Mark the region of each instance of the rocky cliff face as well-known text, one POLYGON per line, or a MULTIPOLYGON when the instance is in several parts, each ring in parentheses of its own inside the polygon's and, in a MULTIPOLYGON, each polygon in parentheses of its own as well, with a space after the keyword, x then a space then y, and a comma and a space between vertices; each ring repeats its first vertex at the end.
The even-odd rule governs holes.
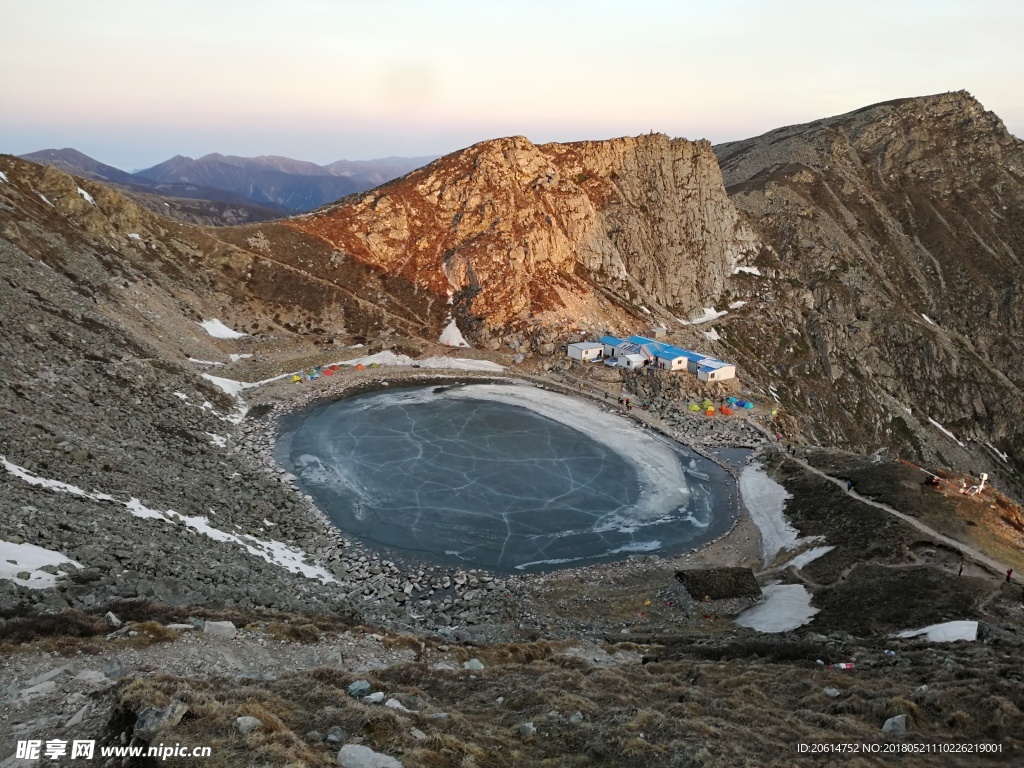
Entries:
MULTIPOLYGON (((715 147, 729 194, 771 249, 759 262, 764 277, 742 281, 750 303, 733 322, 729 342, 751 374, 776 387, 786 404, 799 413, 818 439, 870 448, 892 444, 914 454, 917 428, 937 434, 929 419, 940 422, 964 441, 977 440, 975 460, 1006 464, 982 444, 989 442, 1020 461, 1024 454, 1021 429, 1024 355, 1020 346, 1024 309, 1021 287, 1024 253, 1024 143, 1009 134, 999 119, 964 92, 886 103, 808 124, 780 129, 756 138, 715 147)), ((947 439, 946 456, 962 449, 947 439)))
POLYGON ((758 246, 722 189, 719 171, 709 144, 651 135, 600 142, 537 146, 520 137, 485 142, 444 158, 393 183, 308 216, 290 221, 285 225, 323 239, 343 255, 440 296, 454 293, 464 315, 491 329, 529 323, 549 327, 610 323, 621 325, 642 306, 663 308, 663 313, 688 313, 721 291, 736 262, 758 246))

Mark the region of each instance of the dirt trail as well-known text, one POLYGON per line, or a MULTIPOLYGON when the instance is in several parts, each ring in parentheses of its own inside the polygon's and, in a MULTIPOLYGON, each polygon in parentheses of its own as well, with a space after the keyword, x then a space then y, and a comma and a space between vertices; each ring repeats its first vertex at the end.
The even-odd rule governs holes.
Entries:
MULTIPOLYGON (((910 516, 884 503, 863 496, 854 490, 847 490, 845 481, 838 479, 811 465, 806 461, 792 455, 784 455, 785 459, 796 463, 805 469, 831 482, 845 491, 851 496, 861 502, 891 514, 928 536, 954 549, 964 556, 985 567, 998 576, 1006 575, 1007 566, 974 548, 941 533, 910 516)), ((1012 582, 1021 584, 1021 576, 1014 576, 1012 582)), ((758 429, 765 430, 755 423, 758 429)))

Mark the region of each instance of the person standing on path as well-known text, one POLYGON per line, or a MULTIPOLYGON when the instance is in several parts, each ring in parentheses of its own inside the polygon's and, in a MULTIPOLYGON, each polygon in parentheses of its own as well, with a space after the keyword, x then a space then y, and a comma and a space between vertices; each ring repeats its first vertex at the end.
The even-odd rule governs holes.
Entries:
POLYGON ((853 481, 849 478, 846 482, 848 492, 852 492, 853 486, 853 481))
POLYGON ((963 564, 962 560, 959 566, 958 576, 962 576, 963 571, 964 567, 964 562, 963 564))
POLYGON ((1013 569, 1011 568, 1007 570, 1006 575, 1006 580, 1005 578, 1006 583, 1010 583, 1012 578, 1013 570, 1013 569))

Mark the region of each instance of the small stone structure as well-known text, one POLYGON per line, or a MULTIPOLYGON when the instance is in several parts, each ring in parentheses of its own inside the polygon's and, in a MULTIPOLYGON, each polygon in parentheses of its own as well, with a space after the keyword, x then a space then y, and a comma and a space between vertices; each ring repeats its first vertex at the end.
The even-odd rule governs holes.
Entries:
POLYGON ((692 599, 700 601, 706 598, 714 600, 761 596, 761 590, 750 568, 736 567, 718 567, 714 568, 701 568, 676 571, 676 577, 684 586, 692 599))

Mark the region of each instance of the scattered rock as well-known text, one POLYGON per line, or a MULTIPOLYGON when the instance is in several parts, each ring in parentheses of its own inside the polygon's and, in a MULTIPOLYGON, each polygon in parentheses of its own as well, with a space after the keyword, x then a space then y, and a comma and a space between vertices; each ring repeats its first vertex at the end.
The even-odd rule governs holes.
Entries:
POLYGON ((233 639, 237 634, 237 629, 231 621, 208 621, 204 623, 204 633, 216 637, 227 639, 233 639))
POLYGON ((355 698, 361 698, 370 693, 372 687, 370 683, 364 679, 360 679, 350 684, 347 689, 349 695, 355 698))
POLYGON ((822 690, 828 698, 837 698, 841 695, 841 691, 833 687, 827 687, 822 690))
POLYGON ((107 622, 113 629, 117 629, 121 627, 123 623, 113 612, 109 611, 105 614, 105 618, 107 622))
POLYGON ((381 703, 384 699, 386 695, 382 692, 378 691, 370 694, 364 697, 364 701, 371 703, 381 703))
POLYGON ((472 671, 477 672, 481 671, 485 669, 485 665, 477 658, 473 658, 463 663, 463 668, 472 671))
POLYGON ((261 722, 258 718, 250 716, 243 716, 236 718, 234 725, 235 729, 243 736, 247 735, 261 725, 261 722))
POLYGON ((406 713, 411 712, 397 699, 393 698, 388 700, 385 704, 386 707, 402 712, 406 713))
POLYGON ((906 720, 906 715, 901 714, 890 718, 886 720, 882 727, 882 732, 898 735, 903 735, 907 733, 906 720))
POLYGON ((422 731, 416 728, 415 728, 410 731, 411 736, 418 741, 423 741, 427 739, 427 735, 422 731))
POLYGON ((530 738, 536 734, 536 728, 532 722, 519 724, 518 729, 519 735, 523 738, 530 738))
POLYGON ((340 768, 404 768, 403 764, 394 758, 375 751, 363 745, 347 744, 341 748, 338 754, 338 764, 340 768))
POLYGON ((573 725, 578 725, 584 721, 584 717, 581 711, 576 711, 571 715, 569 719, 569 723, 573 725))
MULTIPOLYGON (((347 735, 345 731, 342 727, 335 725, 328 729, 325 739, 328 743, 340 743, 346 740, 347 735)), ((319 738, 319 733, 316 734, 319 738)))
POLYGON ((175 699, 163 709, 148 707, 139 712, 133 731, 133 736, 147 742, 152 742, 157 735, 163 731, 171 729, 177 725, 188 711, 188 706, 182 702, 175 699))

